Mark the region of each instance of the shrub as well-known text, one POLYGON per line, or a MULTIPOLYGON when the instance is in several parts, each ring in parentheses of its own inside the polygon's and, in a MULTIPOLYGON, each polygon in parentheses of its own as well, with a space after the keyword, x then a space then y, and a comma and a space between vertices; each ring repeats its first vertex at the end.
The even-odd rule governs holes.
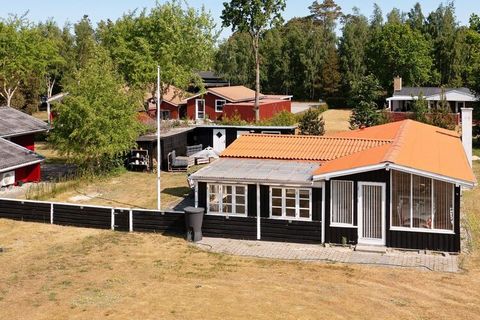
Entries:
POLYGON ((350 126, 351 130, 360 128, 373 126, 380 123, 380 115, 377 111, 377 107, 376 107, 375 103, 370 103, 362 101, 352 110, 352 114, 350 118, 350 126))
POLYGON ((325 131, 324 126, 324 121, 321 115, 323 111, 319 108, 311 108, 304 113, 301 117, 299 121, 299 129, 302 135, 324 135, 325 131))

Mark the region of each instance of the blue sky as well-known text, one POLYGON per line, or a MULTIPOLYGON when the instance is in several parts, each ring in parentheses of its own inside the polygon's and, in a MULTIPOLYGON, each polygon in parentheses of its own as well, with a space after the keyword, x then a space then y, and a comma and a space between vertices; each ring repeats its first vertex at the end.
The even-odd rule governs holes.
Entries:
MULTIPOLYGON (((153 7, 156 0, 17 0, 11 1, 3 0, 0 6, 0 16, 5 17, 10 13, 21 14, 29 10, 28 18, 34 21, 42 21, 52 17, 61 25, 68 21, 73 22, 78 21, 84 14, 88 14, 94 23, 108 18, 114 20, 124 13, 137 8, 153 7)), ((395 7, 403 11, 409 11, 417 1, 390 1, 344 0, 335 1, 341 6, 344 12, 349 13, 353 7, 357 6, 364 15, 370 16, 375 2, 379 4, 385 14, 395 7)), ((472 12, 480 14, 480 2, 469 0, 455 0, 457 19, 463 24, 467 24, 469 16, 472 12)), ((187 0, 188 5, 199 8, 203 6, 210 11, 220 29, 221 23, 219 18, 225 0, 187 0)), ((287 0, 287 7, 284 14, 286 20, 296 16, 303 16, 308 14, 308 7, 314 0, 287 0)), ((420 1, 425 14, 437 8, 442 1, 434 0, 420 1)), ((229 30, 222 31, 222 38, 229 35, 229 30)), ((159 0, 160 4, 166 1, 159 0)))

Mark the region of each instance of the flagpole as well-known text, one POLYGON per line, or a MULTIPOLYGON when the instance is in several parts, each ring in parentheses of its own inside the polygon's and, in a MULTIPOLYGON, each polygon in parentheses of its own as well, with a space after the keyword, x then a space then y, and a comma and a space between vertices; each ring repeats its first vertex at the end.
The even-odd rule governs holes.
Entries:
POLYGON ((161 182, 160 178, 161 164, 161 150, 160 137, 160 133, 161 119, 160 121, 161 113, 160 107, 161 105, 161 97, 160 86, 161 81, 160 66, 157 66, 157 100, 156 98, 157 106, 157 169, 157 210, 161 211, 161 182))

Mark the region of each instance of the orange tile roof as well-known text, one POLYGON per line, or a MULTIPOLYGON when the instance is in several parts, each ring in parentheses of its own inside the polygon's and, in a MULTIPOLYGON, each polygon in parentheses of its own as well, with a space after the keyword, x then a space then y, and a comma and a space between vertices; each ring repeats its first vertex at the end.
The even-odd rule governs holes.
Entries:
POLYGON ((459 136, 456 132, 410 120, 405 120, 396 123, 377 126, 341 134, 344 138, 353 136, 370 137, 379 137, 383 133, 385 137, 394 137, 392 142, 386 145, 343 157, 324 164, 315 171, 313 175, 320 175, 380 164, 392 164, 407 169, 411 169, 445 177, 450 178, 472 184, 477 181, 469 164, 459 136))
POLYGON ((242 136, 234 141, 221 155, 222 157, 275 159, 292 160, 315 161, 321 162, 339 158, 343 156, 381 145, 392 142, 388 140, 352 138, 345 138, 310 136, 292 135, 276 135, 254 134, 242 135, 242 136))
POLYGON ((264 135, 254 134, 244 135, 236 140, 222 153, 222 157, 274 159, 310 161, 318 161, 320 166, 312 173, 319 178, 326 177, 336 173, 373 166, 390 166, 441 177, 469 185, 475 184, 476 180, 467 158, 459 136, 456 132, 421 123, 411 120, 406 120, 353 131, 340 133, 333 136, 308 136, 264 135))
MULTIPOLYGON (((229 86, 227 87, 223 87, 209 88, 208 91, 212 93, 228 100, 232 102, 236 102, 247 101, 255 99, 255 91, 248 88, 244 86, 229 86)), ((263 97, 262 93, 260 96, 263 97)))

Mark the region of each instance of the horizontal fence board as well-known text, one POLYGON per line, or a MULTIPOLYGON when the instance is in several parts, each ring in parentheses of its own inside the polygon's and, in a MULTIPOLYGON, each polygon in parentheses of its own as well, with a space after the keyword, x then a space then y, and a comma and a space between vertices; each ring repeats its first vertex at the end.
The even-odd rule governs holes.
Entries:
POLYGON ((72 205, 54 204, 54 213, 53 220, 54 224, 66 226, 84 227, 88 228, 109 229, 111 228, 111 209, 107 208, 97 208, 78 205, 72 205))
POLYGON ((22 221, 33 222, 50 223, 50 203, 37 203, 27 202, 8 200, 0 200, 0 218, 5 218, 22 221))
POLYGON ((162 233, 172 233, 177 234, 185 232, 185 225, 184 214, 181 212, 167 212, 164 214, 157 212, 137 210, 133 210, 133 231, 151 232, 162 233))

